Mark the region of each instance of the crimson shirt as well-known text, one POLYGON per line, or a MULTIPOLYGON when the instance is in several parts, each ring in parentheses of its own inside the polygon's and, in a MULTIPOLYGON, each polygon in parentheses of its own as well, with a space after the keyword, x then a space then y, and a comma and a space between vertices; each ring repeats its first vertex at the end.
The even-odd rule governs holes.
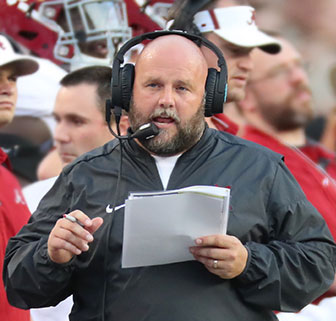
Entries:
MULTIPOLYGON (((31 215, 29 211, 21 191, 21 188, 16 178, 7 168, 11 168, 6 154, 0 149, 0 270, 2 275, 2 272, 6 246, 8 241, 12 236, 16 235, 23 225, 26 224, 31 215)), ((29 311, 19 309, 12 306, 8 303, 2 278, 1 276, 0 281, 0 320, 13 321, 30 321, 30 315, 29 311)))
POLYGON ((250 126, 246 126, 243 138, 253 141, 271 149, 272 150, 281 154, 285 157, 285 163, 300 185, 309 201, 311 202, 324 218, 333 236, 334 240, 336 240, 336 185, 334 181, 327 173, 322 170, 307 156, 297 148, 293 148, 283 144, 276 139, 250 126))
POLYGON ((301 147, 300 146, 300 150, 326 171, 332 178, 336 180, 336 155, 334 152, 330 151, 323 147, 320 143, 313 141, 309 140, 305 146, 301 147))
MULTIPOLYGON (((336 241, 336 183, 330 175, 316 164, 313 156, 312 160, 306 155, 314 155, 311 152, 306 154, 298 148, 292 147, 285 145, 276 139, 251 126, 246 126, 243 138, 255 142, 283 155, 285 158, 285 163, 300 185, 309 201, 311 202, 324 218, 335 241, 336 241)), ((327 292, 312 303, 317 304, 324 298, 332 295, 327 292)))
POLYGON ((212 120, 214 125, 215 125, 218 130, 230 133, 231 134, 236 135, 238 131, 239 127, 239 126, 225 115, 226 114, 221 113, 220 114, 216 114, 212 116, 212 120))

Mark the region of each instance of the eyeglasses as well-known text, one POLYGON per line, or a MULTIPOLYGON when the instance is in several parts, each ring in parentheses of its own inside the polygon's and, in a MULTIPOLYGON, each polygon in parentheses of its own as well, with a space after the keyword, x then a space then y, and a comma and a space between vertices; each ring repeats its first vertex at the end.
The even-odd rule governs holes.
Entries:
POLYGON ((309 68, 309 64, 301 61, 296 61, 293 63, 284 65, 280 65, 272 69, 263 76, 259 78, 255 79, 251 79, 250 82, 252 84, 260 81, 267 80, 282 80, 289 79, 293 72, 299 70, 305 74, 308 72, 309 68))

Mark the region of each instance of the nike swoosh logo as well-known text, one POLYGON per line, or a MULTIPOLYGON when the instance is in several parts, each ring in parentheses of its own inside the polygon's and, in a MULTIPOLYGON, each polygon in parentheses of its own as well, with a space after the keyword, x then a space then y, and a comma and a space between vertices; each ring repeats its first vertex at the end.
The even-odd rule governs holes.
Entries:
POLYGON ((113 209, 110 205, 109 203, 106 208, 106 213, 112 213, 113 211, 113 209))
MULTIPOLYGON (((106 213, 110 214, 111 213, 113 212, 113 206, 112 208, 110 204, 108 204, 106 208, 106 213)), ((126 204, 121 204, 123 205, 118 205, 120 206, 115 207, 115 211, 116 211, 126 206, 124 205, 126 204)))

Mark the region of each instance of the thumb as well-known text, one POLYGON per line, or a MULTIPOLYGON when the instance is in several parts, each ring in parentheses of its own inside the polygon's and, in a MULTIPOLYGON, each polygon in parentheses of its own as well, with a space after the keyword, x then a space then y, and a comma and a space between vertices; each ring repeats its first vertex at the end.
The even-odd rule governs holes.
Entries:
POLYGON ((87 229, 91 234, 95 233, 100 227, 103 223, 103 219, 100 217, 96 217, 92 219, 92 225, 88 228, 87 229))

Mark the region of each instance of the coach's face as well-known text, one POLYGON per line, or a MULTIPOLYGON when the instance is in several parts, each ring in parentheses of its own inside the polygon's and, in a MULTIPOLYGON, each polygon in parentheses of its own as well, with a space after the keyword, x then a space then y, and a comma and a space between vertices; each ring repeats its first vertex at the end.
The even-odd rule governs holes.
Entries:
POLYGON ((6 125, 11 122, 14 116, 17 98, 17 87, 16 83, 17 77, 12 67, 1 67, 0 70, 0 127, 6 125))
POLYGON ((160 133, 154 138, 147 141, 139 141, 143 146, 154 154, 165 156, 179 154, 193 146, 200 138, 204 129, 204 92, 207 73, 207 64, 199 48, 193 42, 183 37, 170 35, 168 36, 160 37, 153 41, 146 47, 136 63, 133 96, 129 117, 130 123, 133 131, 146 122, 152 122, 160 129, 160 133))

